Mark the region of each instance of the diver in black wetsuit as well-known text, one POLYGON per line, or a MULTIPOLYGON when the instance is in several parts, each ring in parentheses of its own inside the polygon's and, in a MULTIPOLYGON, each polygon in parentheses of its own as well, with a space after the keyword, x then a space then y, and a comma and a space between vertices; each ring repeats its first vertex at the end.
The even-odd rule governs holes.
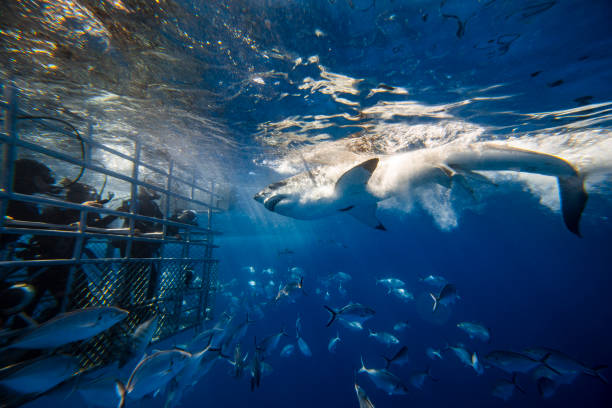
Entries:
MULTIPOLYGON (((57 265, 46 267, 30 267, 29 272, 32 284, 37 289, 35 297, 26 311, 30 314, 34 312, 44 292, 48 290, 55 300, 55 305, 46 309, 43 313, 42 319, 50 318, 59 313, 66 291, 66 287, 71 267, 70 265, 57 265)), ((77 238, 45 235, 35 235, 30 241, 27 249, 22 254, 24 259, 72 259, 77 238)), ((66 185, 64 200, 71 203, 81 204, 93 207, 101 207, 113 197, 110 193, 107 200, 100 200, 95 188, 84 183, 79 182, 66 185)), ((70 225, 80 220, 80 210, 50 206, 43 209, 40 220, 50 224, 65 225, 70 225)), ((87 213, 87 226, 105 228, 118 217, 111 215, 102 218, 98 213, 87 213)), ((82 274, 81 268, 77 264, 75 274, 82 274)), ((85 278, 78 275, 77 282, 85 278)), ((82 247, 85 248, 85 241, 82 247)))
MULTIPOLYGON (((61 187, 54 185, 55 179, 51 170, 44 164, 32 159, 19 159, 14 162, 13 185, 12 190, 16 193, 27 195, 46 193, 55 194, 61 192, 61 187)), ((41 215, 39 207, 37 204, 13 200, 9 200, 6 212, 7 217, 14 220, 36 222, 41 221, 41 215)), ((8 245, 14 243, 20 236, 16 234, 2 234, 0 237, 0 250, 4 250, 8 245)))
MULTIPOLYGON (((160 196, 157 192, 141 187, 140 186, 135 203, 135 214, 162 219, 163 215, 157 202, 160 196)), ((155 258, 160 256, 160 249, 161 245, 154 243, 133 241, 130 256, 132 258, 155 258)), ((159 275, 159 271, 158 264, 154 261, 146 261, 140 273, 149 273, 149 282, 146 294, 146 299, 153 299, 157 290, 159 275)), ((135 219, 134 227, 136 234, 144 234, 163 231, 160 224, 148 221, 135 219)), ((115 240, 114 245, 119 248, 122 257, 127 256, 127 242, 124 240, 115 240)), ((125 200, 117 210, 127 212, 129 211, 131 204, 129 200, 125 200)), ((124 220, 124 227, 129 227, 129 219, 124 220)))
MULTIPOLYGON (((171 221, 196 226, 198 225, 196 220, 197 216, 196 212, 192 210, 178 210, 168 219, 171 221)), ((180 228, 176 226, 168 225, 166 229, 166 234, 175 238, 180 239, 179 232, 180 228)))

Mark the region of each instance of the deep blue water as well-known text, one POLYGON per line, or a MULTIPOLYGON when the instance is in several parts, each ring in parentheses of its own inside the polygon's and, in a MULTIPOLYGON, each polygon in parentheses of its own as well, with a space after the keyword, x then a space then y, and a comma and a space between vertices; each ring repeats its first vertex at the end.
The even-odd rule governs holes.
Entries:
MULTIPOLYGON (((386 233, 369 231, 351 220, 330 220, 312 225, 297 221, 296 230, 307 229, 306 233, 287 236, 284 229, 270 231, 270 236, 225 237, 221 241, 222 276, 231 276, 243 266, 252 264, 259 271, 265 267, 275 267, 278 271, 297 264, 306 271, 305 288, 317 277, 342 270, 351 274, 347 299, 337 297, 327 302, 316 296, 301 297, 293 304, 269 308, 265 318, 254 326, 251 335, 261 336, 275 332, 283 325, 292 330, 298 313, 302 315, 303 332, 314 354, 310 359, 298 354, 287 360, 277 357, 269 360, 276 370, 255 393, 248 393, 246 382, 229 382, 219 366, 212 380, 194 390, 194 398, 214 395, 213 400, 220 399, 225 406, 357 406, 352 386, 352 367, 359 367, 359 356, 363 355, 368 367, 382 367, 381 354, 390 356, 392 350, 378 344, 364 333, 340 329, 341 342, 336 355, 328 353, 327 344, 336 329, 324 327, 328 317, 322 305, 328 303, 339 306, 348 299, 370 305, 377 310, 376 316, 364 325, 373 329, 390 332, 394 323, 407 319, 412 326, 398 336, 410 348, 411 364, 393 371, 404 377, 430 366, 438 382, 427 382, 422 391, 414 390, 407 396, 387 396, 361 374, 359 381, 377 406, 520 406, 606 406, 612 401, 609 387, 591 377, 581 376, 572 385, 563 385, 550 400, 539 397, 535 384, 527 374, 518 376, 528 395, 516 395, 506 403, 491 396, 490 391, 497 379, 510 377, 496 368, 486 368, 484 375, 479 376, 447 352, 443 361, 432 362, 425 355, 425 348, 461 342, 483 355, 494 349, 518 350, 531 346, 545 346, 563 351, 590 365, 604 364, 612 357, 608 346, 612 336, 609 327, 612 311, 604 304, 612 285, 609 273, 612 254, 607 249, 612 227, 609 222, 586 222, 584 230, 585 238, 579 239, 566 232, 552 213, 540 210, 527 195, 516 192, 512 194, 501 194, 489 202, 483 214, 465 214, 458 229, 442 233, 422 213, 394 222, 386 233), (417 278, 428 273, 442 274, 456 285, 461 298, 444 324, 431 323, 425 314, 419 314, 417 304, 427 289, 417 278), (375 277, 394 276, 405 281, 418 301, 406 303, 388 296, 383 288, 374 284, 375 277), (491 344, 471 340, 454 325, 461 320, 483 322, 491 329, 491 344), (291 260, 277 256, 276 251, 286 247, 296 252, 291 260), (328 239, 343 242, 347 249, 317 242, 328 239)), ((238 275, 251 280, 250 273, 238 275)))
MULTIPOLYGON (((306 296, 263 306, 263 312, 240 342, 252 355, 254 341, 285 328, 291 337, 283 338, 277 352, 266 360, 275 370, 263 379, 261 387, 251 393, 247 376, 238 381, 228 376, 229 365, 221 361, 195 386, 186 392, 181 404, 186 407, 357 407, 352 377, 362 355, 368 368, 380 368, 399 347, 386 348, 367 336, 368 329, 391 332, 394 324, 406 320, 412 326, 397 335, 412 357, 408 365, 391 369, 407 382, 411 374, 431 368, 431 376, 420 391, 412 387, 406 396, 387 396, 362 373, 356 377, 376 407, 603 407, 612 406, 612 387, 582 373, 572 384, 560 386, 552 397, 542 399, 530 374, 518 374, 518 383, 526 390, 505 402, 490 395, 495 382, 510 375, 486 364, 481 377, 447 351, 442 361, 429 360, 424 350, 462 343, 483 358, 491 350, 518 350, 539 346, 560 350, 590 367, 612 364, 612 277, 612 205, 609 170, 612 159, 609 105, 612 101, 612 7, 609 1, 357 1, 167 1, 159 5, 122 1, 134 14, 83 3, 103 28, 125 27, 126 35, 88 33, 85 40, 67 35, 84 31, 80 24, 53 27, 47 34, 77 51, 74 55, 55 53, 53 61, 38 60, 24 42, 21 55, 2 45, 2 78, 12 74, 25 91, 25 107, 40 105, 51 112, 66 107, 77 115, 94 118, 106 141, 120 144, 120 135, 138 132, 165 157, 188 158, 228 185, 234 198, 227 212, 215 216, 214 227, 224 233, 218 238, 219 282, 237 281, 231 296, 247 298, 251 279, 259 286, 272 278, 277 286, 289 267, 303 268, 306 296), (346 161, 346 152, 383 155, 425 147, 495 140, 561 156, 587 172, 589 199, 581 222, 582 239, 566 231, 556 204, 557 191, 537 180, 502 180, 498 189, 483 191, 473 203, 453 199, 450 221, 439 221, 446 207, 423 196, 408 209, 399 201, 377 212, 388 232, 373 230, 344 215, 301 222, 265 210, 252 196, 268 184, 304 170, 306 161, 312 168, 346 161), (375 308, 376 314, 359 333, 336 325, 326 329, 328 315, 323 306, 341 307, 352 300, 375 308), (431 314, 430 288, 418 280, 429 274, 442 275, 455 285, 461 298, 437 320, 431 314), (329 301, 317 293, 321 278, 340 271, 350 274, 346 297, 331 289, 329 301), (309 359, 297 351, 287 359, 277 354, 285 344, 295 343, 295 322, 299 314, 312 355, 309 359), (389 295, 375 280, 387 277, 401 278, 415 299, 406 303, 389 295), (490 344, 470 339, 455 325, 462 321, 478 321, 492 330, 490 344), (328 353, 327 344, 339 328, 341 340, 335 354, 328 353), (333 74, 358 82, 343 88, 328 75, 333 74), (406 91, 369 93, 382 86, 406 91), (276 277, 262 275, 263 268, 274 268, 276 277), (413 111, 404 106, 404 101, 417 104, 413 111), (108 92, 118 97, 99 101, 108 92), (57 63, 60 72, 43 64, 57 63), (321 81, 321 88, 312 87, 310 81, 321 81)), ((216 319, 225 311, 245 316, 246 308, 229 309, 230 294, 217 294, 216 319)), ((163 397, 144 399, 140 406, 163 407, 163 397)), ((2 34, 17 49, 23 40, 6 29, 2 34)), ((79 399, 52 398, 53 403, 81 407, 79 399)), ((189 332, 163 346, 186 343, 193 334, 189 332)))

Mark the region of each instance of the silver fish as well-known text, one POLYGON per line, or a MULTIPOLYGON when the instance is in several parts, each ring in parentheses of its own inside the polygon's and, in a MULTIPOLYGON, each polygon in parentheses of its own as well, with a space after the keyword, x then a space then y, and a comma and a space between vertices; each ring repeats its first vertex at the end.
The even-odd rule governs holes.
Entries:
POLYGON ((370 318, 375 314, 374 310, 366 306, 362 305, 358 303, 350 303, 338 310, 334 310, 327 306, 323 306, 331 315, 330 319, 326 325, 326 327, 329 327, 337 317, 341 317, 349 321, 358 321, 362 323, 370 318))
POLYGON ((335 350, 337 346, 338 342, 340 342, 339 332, 338 331, 336 337, 330 339, 330 340, 328 344, 328 351, 331 353, 335 353, 335 350))
POLYGON ((243 356, 241 353, 241 346, 239 342, 235 347, 234 356, 234 360, 229 362, 233 365, 232 376, 235 378, 241 378, 246 367, 247 366, 248 352, 243 356))
POLYGON ((246 333, 250 324, 254 323, 254 321, 249 319, 249 314, 247 313, 246 319, 236 325, 230 325, 226 330, 223 336, 223 339, 221 343, 221 348, 224 350, 231 345, 238 341, 245 336, 246 333))
POLYGON ((363 324, 358 321, 349 321, 342 318, 339 318, 338 320, 340 324, 341 324, 348 329, 355 331, 359 331, 363 330, 363 324))
POLYGON ((562 376, 569 376, 581 373, 597 378, 605 384, 608 384, 608 380, 600 372, 608 366, 598 366, 591 368, 560 351, 548 348, 528 348, 523 351, 524 354, 534 359, 539 360, 548 355, 546 361, 549 366, 562 376))
POLYGON ((302 337, 298 337, 297 340, 298 347, 304 356, 309 357, 313 356, 312 355, 312 353, 308 345, 304 340, 302 337))
POLYGON ((373 330, 369 330, 369 337, 373 337, 379 342, 389 347, 395 344, 399 344, 399 339, 391 334, 390 333, 382 332, 374 332, 373 330))
POLYGON ((351 280, 352 280, 352 276, 344 272, 338 272, 332 275, 331 275, 329 279, 336 282, 341 283, 347 282, 351 280))
POLYGON ((414 300, 414 295, 410 292, 403 288, 394 288, 389 291, 389 294, 391 294, 404 301, 407 301, 414 300))
POLYGON ((277 347, 280 341, 283 336, 288 337, 289 335, 282 328, 280 332, 269 336, 265 338, 259 343, 258 347, 261 349, 264 356, 269 356, 277 347))
POLYGON ((370 369, 366 368, 362 358, 361 361, 361 367, 358 373, 367 373, 376 386, 391 395, 395 394, 400 395, 407 394, 408 389, 398 377, 385 369, 377 370, 379 369, 370 369))
POLYGON ((458 357, 461 362, 468 366, 472 366, 472 356, 469 351, 465 349, 462 345, 457 345, 459 346, 447 346, 447 348, 454 352, 454 354, 458 357))
POLYGON ((532 377, 536 382, 541 378, 545 377, 552 381, 556 384, 572 384, 575 380, 578 377, 579 373, 567 373, 559 374, 542 365, 541 365, 532 371, 532 377))
POLYGON ((385 279, 380 279, 376 281, 377 284, 381 284, 387 288, 389 290, 395 289, 396 288, 400 288, 404 286, 405 286, 405 284, 402 280, 394 278, 383 278, 385 279))
POLYGON ((535 359, 520 353, 509 351, 498 350, 490 353, 486 356, 486 361, 491 365, 501 369, 511 374, 520 372, 522 373, 526 373, 534 369, 540 365, 545 365, 546 367, 559 374, 557 370, 548 365, 547 361, 550 356, 550 352, 539 359, 535 359))
POLYGON ((406 329, 411 327, 410 323, 406 322, 399 322, 394 325, 393 328, 394 331, 402 331, 406 329))
POLYGON ((485 342, 490 342, 490 330, 483 325, 477 323, 469 322, 461 322, 457 324, 458 328, 466 332, 471 339, 477 338, 485 342))
POLYGON ((438 359, 442 360, 444 358, 443 357, 440 350, 438 350, 434 349, 430 347, 426 349, 426 354, 429 358, 433 360, 438 359))
POLYGON ((303 277, 300 277, 298 282, 290 282, 280 289, 275 297, 274 301, 277 302, 283 298, 291 296, 295 292, 299 290, 303 291, 303 277))
POLYGON ((471 367, 475 370, 478 375, 482 375, 484 372, 484 368, 477 356, 476 352, 473 352, 471 358, 471 367))
POLYGON ((263 375, 263 370, 262 363, 263 357, 260 350, 256 346, 256 350, 251 363, 251 382, 250 380, 251 387, 251 391, 260 386, 261 379, 263 375))
POLYGON ((141 359, 152 339, 154 334, 157 329, 158 321, 157 317, 152 317, 139 325, 130 336, 131 340, 128 346, 129 348, 125 354, 120 358, 120 366, 123 366, 129 360, 134 357, 141 359))
POLYGON ((56 348, 73 342, 90 338, 106 330, 122 320, 128 315, 128 311, 115 307, 91 307, 77 310, 61 314, 36 327, 17 339, 5 348, 35 349, 56 348))
POLYGON ((158 351, 148 356, 144 357, 134 369, 128 381, 125 385, 117 380, 117 392, 120 398, 119 407, 123 408, 125 405, 126 398, 135 399, 137 400, 162 388, 176 376, 184 367, 193 355, 182 350, 174 349, 170 350, 158 351))
POLYGON ((422 282, 434 287, 441 287, 447 284, 447 280, 443 277, 441 276, 429 275, 426 277, 418 279, 422 282))
POLYGON ((280 356, 285 358, 290 356, 293 354, 295 347, 295 346, 291 344, 287 344, 281 351, 280 356))
POLYGON ((32 361, 28 361, 3 368, 0 371, 0 385, 11 389, 22 394, 36 394, 45 392, 70 378, 79 371, 79 362, 75 357, 62 355, 56 355, 32 361))
POLYGON ((356 381, 355 381, 354 385, 359 404, 359 408, 374 408, 374 405, 368 397, 364 390, 358 385, 356 381))

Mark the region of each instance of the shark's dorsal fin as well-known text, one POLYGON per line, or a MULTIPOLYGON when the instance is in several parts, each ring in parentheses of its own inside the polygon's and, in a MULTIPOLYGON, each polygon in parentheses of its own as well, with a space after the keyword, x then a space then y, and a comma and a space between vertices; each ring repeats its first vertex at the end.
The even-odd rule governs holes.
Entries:
POLYGON ((378 158, 373 158, 361 163, 347 171, 337 180, 335 187, 336 193, 343 195, 351 195, 365 191, 365 187, 378 164, 379 160, 378 158))
POLYGON ((371 204, 363 204, 357 205, 353 207, 349 210, 346 213, 352 216, 359 221, 370 227, 381 230, 386 231, 386 229, 382 223, 377 219, 376 214, 376 210, 377 206, 375 202, 371 204))

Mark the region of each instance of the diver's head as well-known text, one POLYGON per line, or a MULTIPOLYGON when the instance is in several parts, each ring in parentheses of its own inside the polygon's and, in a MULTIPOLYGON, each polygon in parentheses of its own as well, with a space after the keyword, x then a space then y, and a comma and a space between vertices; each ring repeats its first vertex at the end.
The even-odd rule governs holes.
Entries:
POLYGON ((83 203, 89 201, 93 201, 99 197, 95 188, 87 184, 78 182, 70 184, 70 180, 64 179, 61 183, 67 184, 66 188, 66 200, 73 203, 83 203))
POLYGON ((15 161, 14 174, 14 181, 13 190, 18 193, 31 195, 37 193, 56 193, 58 187, 53 185, 55 182, 52 171, 44 164, 36 160, 30 159, 19 159, 15 161))

